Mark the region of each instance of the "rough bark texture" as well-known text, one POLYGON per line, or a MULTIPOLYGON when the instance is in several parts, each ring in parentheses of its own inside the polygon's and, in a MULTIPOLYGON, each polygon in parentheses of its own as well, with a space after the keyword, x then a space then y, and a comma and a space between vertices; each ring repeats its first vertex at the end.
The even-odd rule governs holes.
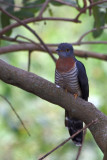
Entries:
POLYGON ((104 159, 102 160, 107 160, 107 139, 105 145, 106 143, 106 147, 104 153, 104 159))
POLYGON ((107 135, 107 116, 106 116, 101 112, 92 104, 83 100, 80 98, 74 99, 74 96, 68 93, 65 93, 63 89, 59 88, 56 87, 56 85, 34 74, 23 70, 12 66, 1 60, 0 61, 0 79, 6 83, 16 86, 26 91, 34 94, 50 102, 58 105, 67 110, 71 113, 71 116, 77 117, 83 121, 87 124, 91 122, 93 120, 98 119, 98 123, 94 124, 89 128, 96 142, 102 151, 104 152, 106 149, 107 135))

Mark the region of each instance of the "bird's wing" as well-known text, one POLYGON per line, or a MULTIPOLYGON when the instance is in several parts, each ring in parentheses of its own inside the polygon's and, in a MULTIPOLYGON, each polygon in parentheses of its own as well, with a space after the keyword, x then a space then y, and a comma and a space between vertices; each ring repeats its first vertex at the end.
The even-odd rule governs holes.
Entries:
POLYGON ((82 93, 82 97, 84 100, 88 100, 89 92, 89 87, 88 80, 85 68, 83 64, 79 61, 76 61, 76 65, 78 70, 78 79, 80 87, 82 93))

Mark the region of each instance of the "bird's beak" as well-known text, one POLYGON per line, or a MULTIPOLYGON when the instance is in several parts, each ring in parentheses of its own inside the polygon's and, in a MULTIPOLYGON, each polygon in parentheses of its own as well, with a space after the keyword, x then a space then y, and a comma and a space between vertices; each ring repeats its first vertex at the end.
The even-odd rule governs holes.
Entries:
POLYGON ((56 52, 60 51, 58 50, 60 49, 56 49, 56 52))

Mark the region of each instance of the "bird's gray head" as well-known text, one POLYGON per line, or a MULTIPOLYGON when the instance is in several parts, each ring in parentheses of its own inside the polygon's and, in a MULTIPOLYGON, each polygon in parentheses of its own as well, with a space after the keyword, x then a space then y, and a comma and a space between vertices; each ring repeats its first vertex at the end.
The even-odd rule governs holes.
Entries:
POLYGON ((57 50, 56 50, 60 58, 61 57, 63 58, 66 57, 64 58, 69 57, 73 57, 74 58, 73 48, 71 44, 67 43, 62 43, 60 44, 59 45, 57 50))

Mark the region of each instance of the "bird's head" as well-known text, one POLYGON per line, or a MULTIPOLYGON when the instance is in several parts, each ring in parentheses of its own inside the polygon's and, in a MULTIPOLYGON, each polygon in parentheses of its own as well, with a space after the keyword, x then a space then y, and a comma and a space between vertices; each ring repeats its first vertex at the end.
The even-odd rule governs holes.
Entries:
POLYGON ((59 45, 57 50, 56 50, 59 56, 59 57, 64 58, 68 58, 69 57, 76 58, 74 56, 73 49, 72 45, 68 43, 63 43, 59 44, 59 45))

